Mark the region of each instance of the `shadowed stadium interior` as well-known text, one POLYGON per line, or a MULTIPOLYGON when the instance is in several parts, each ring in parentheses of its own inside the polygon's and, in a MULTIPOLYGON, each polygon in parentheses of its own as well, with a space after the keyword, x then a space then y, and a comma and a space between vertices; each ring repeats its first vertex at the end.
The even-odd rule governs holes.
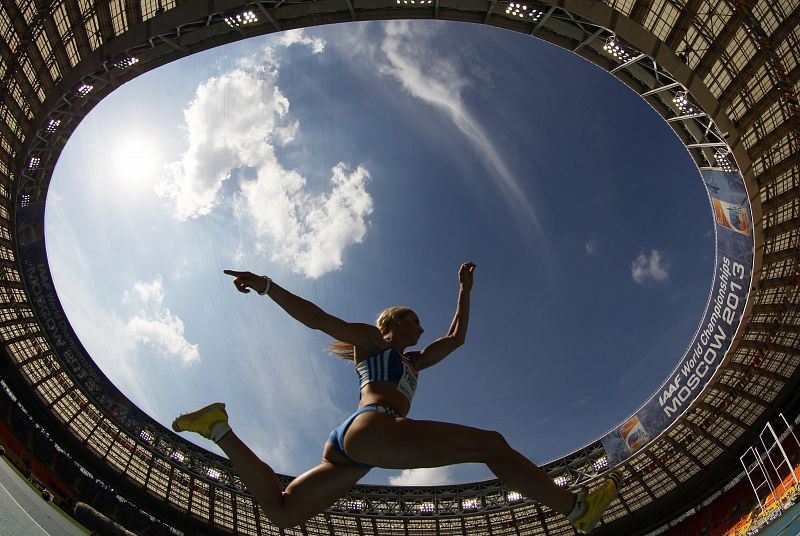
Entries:
MULTIPOLYGON (((764 425, 782 412, 791 423, 800 413, 800 319, 800 109, 797 98, 800 73, 800 5, 794 0, 567 0, 518 3, 493 0, 283 0, 258 2, 165 0, 0 0, 0 323, 2 379, 35 420, 82 465, 124 497, 170 525, 188 533, 295 534, 433 534, 554 535, 575 533, 565 518, 508 490, 497 480, 439 487, 357 486, 331 508, 296 529, 278 530, 260 511, 226 460, 186 441, 139 411, 96 367, 72 331, 56 297, 48 267, 22 251, 43 237, 45 196, 59 153, 82 118, 108 93, 142 73, 189 54, 249 37, 296 28, 360 20, 437 19, 484 24, 533 36, 572 51, 615 76, 646 100, 670 125, 701 170, 741 171, 750 198, 755 246, 751 286, 736 337, 709 384, 666 431, 619 464, 627 483, 593 534, 643 534, 663 526, 707 499, 743 470, 739 457, 756 440, 764 425)), ((599 440, 544 467, 562 486, 593 486, 610 465, 599 440)))

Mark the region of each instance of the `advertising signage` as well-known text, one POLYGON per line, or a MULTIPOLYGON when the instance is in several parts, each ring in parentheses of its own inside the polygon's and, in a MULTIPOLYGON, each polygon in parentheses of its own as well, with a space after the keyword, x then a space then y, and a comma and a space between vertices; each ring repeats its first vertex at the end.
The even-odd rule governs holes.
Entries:
POLYGON ((709 196, 714 219, 716 255, 713 281, 707 306, 696 334, 676 367, 650 399, 646 401, 636 413, 601 439, 610 466, 617 465, 660 434, 685 411, 708 383, 721 363, 730 346, 741 321, 751 282, 754 244, 750 203, 740 174, 705 169, 701 174, 709 196))

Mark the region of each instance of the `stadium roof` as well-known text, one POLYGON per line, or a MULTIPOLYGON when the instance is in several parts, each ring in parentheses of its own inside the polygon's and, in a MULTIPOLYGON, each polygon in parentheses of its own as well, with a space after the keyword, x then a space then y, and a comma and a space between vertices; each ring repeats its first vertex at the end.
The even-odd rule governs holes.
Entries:
MULTIPOLYGON (((187 532, 261 534, 280 533, 260 511, 227 461, 176 436, 135 407, 96 367, 69 326, 55 293, 45 257, 36 257, 36 244, 42 241, 45 194, 61 149, 82 118, 106 95, 137 75, 193 53, 247 37, 314 25, 363 20, 434 18, 485 24, 531 35, 580 54, 622 81, 644 98, 672 127, 701 170, 742 172, 751 204, 754 253, 750 287, 733 343, 705 389, 666 431, 620 462, 628 483, 595 534, 640 534, 655 529, 698 504, 740 471, 739 453, 756 440, 765 423, 782 411, 792 420, 800 411, 800 318, 797 311, 800 270, 800 115, 797 97, 800 69, 800 6, 793 0, 567 0, 518 3, 493 0, 322 0, 318 1, 56 0, 0 0, 0 336, 3 342, 2 378, 48 431, 84 465, 150 513, 187 532)), ((574 534, 564 518, 508 490, 497 480, 440 487, 402 487, 358 486, 333 506, 298 529, 297 534, 574 534)), ((606 452, 599 440, 544 467, 565 486, 591 486, 608 467, 606 452)))

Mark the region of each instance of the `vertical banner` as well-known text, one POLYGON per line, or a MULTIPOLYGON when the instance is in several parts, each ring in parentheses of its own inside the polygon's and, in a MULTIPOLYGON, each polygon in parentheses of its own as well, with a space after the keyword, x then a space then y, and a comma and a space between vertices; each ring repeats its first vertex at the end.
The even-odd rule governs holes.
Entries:
POLYGON ((715 268, 710 297, 699 327, 691 343, 676 367, 657 391, 636 413, 601 439, 610 466, 617 465, 659 435, 685 411, 711 379, 724 357, 740 324, 751 282, 754 246, 751 209, 744 183, 739 173, 705 170, 701 174, 710 199, 715 225, 715 268))

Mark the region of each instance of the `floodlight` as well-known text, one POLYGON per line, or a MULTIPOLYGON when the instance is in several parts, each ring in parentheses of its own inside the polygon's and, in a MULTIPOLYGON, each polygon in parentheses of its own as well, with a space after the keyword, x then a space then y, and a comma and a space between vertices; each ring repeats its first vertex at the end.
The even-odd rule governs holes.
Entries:
POLYGON ((543 14, 543 11, 534 8, 530 8, 525 4, 511 2, 505 11, 506 14, 512 17, 524 19, 532 21, 538 21, 543 14))
POLYGON ((566 487, 568 483, 569 482, 567 477, 565 476, 559 476, 554 479, 555 484, 560 487, 566 487))
POLYGON ((632 55, 620 42, 615 35, 611 35, 606 41, 602 49, 612 56, 624 62, 631 59, 632 55))
POLYGON ((346 505, 348 510, 352 510, 359 511, 363 510, 363 502, 359 500, 355 500, 351 499, 349 501, 348 499, 346 505))
POLYGON ((408 5, 423 5, 432 4, 434 0, 396 0, 396 4, 401 5, 399 4, 408 5))
POLYGON ((479 502, 477 498, 462 499, 462 509, 466 511, 479 509, 479 502))
POLYGON ((126 69, 130 67, 139 62, 139 58, 131 57, 130 56, 119 60, 114 63, 114 66, 120 69, 126 69))
POLYGON ((143 429, 144 430, 141 430, 139 435, 141 439, 148 443, 152 443, 154 438, 153 437, 148 431, 143 429))
POLYGON ((29 169, 33 169, 38 168, 41 162, 41 158, 36 156, 34 156, 30 158, 29 163, 29 169))
POLYGON ((258 22, 258 18, 253 11, 248 10, 238 14, 227 17, 225 17, 225 21, 229 26, 234 28, 258 22))
POLYGON ((419 512, 424 514, 428 513, 432 513, 435 511, 435 507, 433 503, 431 502, 425 502, 420 504, 419 508, 419 512))
POLYGON ((92 85, 84 84, 82 84, 82 85, 78 87, 77 92, 80 97, 85 97, 88 93, 92 91, 93 87, 92 85))
POLYGON ((220 472, 212 468, 209 468, 206 473, 207 476, 212 479, 217 480, 220 478, 221 474, 220 472))
POLYGON ((51 119, 45 128, 45 132, 50 133, 54 133, 57 128, 60 125, 61 121, 55 119, 51 119))
POLYGON ((609 466, 607 457, 605 455, 600 458, 594 462, 594 467, 597 472, 601 472, 609 466))
POLYGON ((730 152, 726 149, 720 149, 715 153, 714 157, 722 171, 729 172, 735 172, 736 170, 730 159, 730 152))
POLYGON ((507 495, 507 501, 511 503, 520 501, 523 497, 521 494, 515 491, 509 491, 507 495))
POLYGON ((673 98, 673 102, 682 114, 688 115, 696 113, 699 110, 693 106, 689 100, 687 91, 681 91, 673 98))
POLYGON ((181 463, 185 461, 185 456, 182 452, 178 451, 174 451, 170 456, 170 458, 177 461, 181 463))

